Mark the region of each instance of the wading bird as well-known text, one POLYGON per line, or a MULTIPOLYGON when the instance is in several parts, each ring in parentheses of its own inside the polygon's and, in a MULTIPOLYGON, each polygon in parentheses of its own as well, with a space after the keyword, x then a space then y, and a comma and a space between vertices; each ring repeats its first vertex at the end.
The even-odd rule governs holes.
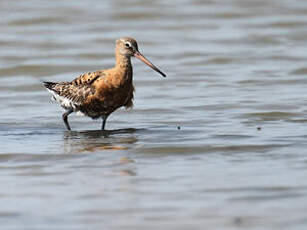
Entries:
POLYGON ((71 130, 68 120, 68 116, 73 112, 79 112, 94 119, 102 118, 102 125, 101 129, 104 130, 108 116, 117 109, 123 106, 128 108, 133 106, 133 95, 134 91, 133 80, 133 73, 131 61, 131 57, 135 57, 139 59, 166 78, 166 75, 141 54, 138 50, 136 39, 126 37, 116 40, 116 53, 115 51, 116 64, 113 68, 99 71, 85 73, 70 82, 60 82, 56 83, 52 82, 43 82, 44 86, 52 93, 52 98, 58 102, 66 111, 62 116, 65 125, 68 130, 71 130))

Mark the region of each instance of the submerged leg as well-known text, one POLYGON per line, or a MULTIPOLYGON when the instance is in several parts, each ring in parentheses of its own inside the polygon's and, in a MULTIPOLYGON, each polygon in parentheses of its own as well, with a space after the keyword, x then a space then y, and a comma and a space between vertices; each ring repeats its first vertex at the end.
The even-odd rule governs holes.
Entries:
POLYGON ((74 110, 69 110, 63 114, 62 117, 65 125, 67 129, 67 130, 71 130, 70 126, 68 122, 68 115, 70 115, 73 111, 74 110))
POLYGON ((106 121, 108 117, 108 115, 103 115, 102 118, 102 126, 101 130, 105 130, 105 127, 106 121))

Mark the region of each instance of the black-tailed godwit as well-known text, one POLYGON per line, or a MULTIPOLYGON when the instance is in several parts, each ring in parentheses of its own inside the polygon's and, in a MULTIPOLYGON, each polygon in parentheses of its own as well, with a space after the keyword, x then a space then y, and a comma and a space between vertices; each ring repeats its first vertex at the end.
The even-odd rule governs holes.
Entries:
POLYGON ((94 119, 102 117, 102 130, 104 130, 108 116, 117 109, 123 106, 128 108, 133 106, 133 95, 134 91, 133 80, 133 73, 131 61, 131 57, 135 57, 139 59, 156 71, 160 73, 163 77, 167 76, 155 66, 138 51, 138 46, 136 40, 128 37, 124 37, 116 40, 116 50, 115 54, 116 60, 116 64, 113 68, 99 71, 85 73, 70 82, 61 82, 57 83, 51 82, 44 82, 44 86, 52 93, 52 97, 66 110, 62 116, 65 125, 68 130, 71 130, 68 120, 68 116, 73 112, 80 112, 94 119))

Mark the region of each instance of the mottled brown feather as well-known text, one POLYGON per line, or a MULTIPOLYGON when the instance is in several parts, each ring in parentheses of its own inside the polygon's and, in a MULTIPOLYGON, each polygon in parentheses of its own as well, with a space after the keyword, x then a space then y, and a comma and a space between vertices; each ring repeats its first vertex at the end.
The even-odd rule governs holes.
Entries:
POLYGON ((95 88, 90 85, 86 84, 80 85, 76 85, 70 82, 59 82, 61 83, 57 83, 53 88, 53 89, 58 95, 68 99, 72 101, 77 106, 82 105, 82 104, 88 97, 89 96, 94 94, 95 92, 95 88))
POLYGON ((72 81, 71 83, 75 85, 81 85, 92 84, 97 78, 102 77, 104 76, 104 72, 102 71, 97 71, 95 72, 91 72, 85 73, 81 75, 72 81))

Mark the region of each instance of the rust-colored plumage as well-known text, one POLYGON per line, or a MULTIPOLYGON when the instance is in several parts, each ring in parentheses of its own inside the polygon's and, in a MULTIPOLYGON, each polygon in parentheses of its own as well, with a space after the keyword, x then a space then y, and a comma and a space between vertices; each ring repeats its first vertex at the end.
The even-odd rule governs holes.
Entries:
POLYGON ((52 93, 53 97, 66 111, 63 115, 63 120, 67 129, 70 130, 70 126, 68 122, 68 115, 74 112, 80 112, 94 119, 101 118, 103 119, 102 130, 104 130, 107 117, 117 109, 123 106, 128 108, 133 106, 133 94, 134 90, 133 81, 133 72, 130 57, 136 57, 165 77, 165 74, 162 72, 145 58, 138 50, 137 42, 132 38, 127 37, 116 40, 116 50, 115 54, 116 60, 116 66, 110 69, 85 73, 70 82, 61 82, 57 83, 49 82, 44 82, 44 86, 52 93))

